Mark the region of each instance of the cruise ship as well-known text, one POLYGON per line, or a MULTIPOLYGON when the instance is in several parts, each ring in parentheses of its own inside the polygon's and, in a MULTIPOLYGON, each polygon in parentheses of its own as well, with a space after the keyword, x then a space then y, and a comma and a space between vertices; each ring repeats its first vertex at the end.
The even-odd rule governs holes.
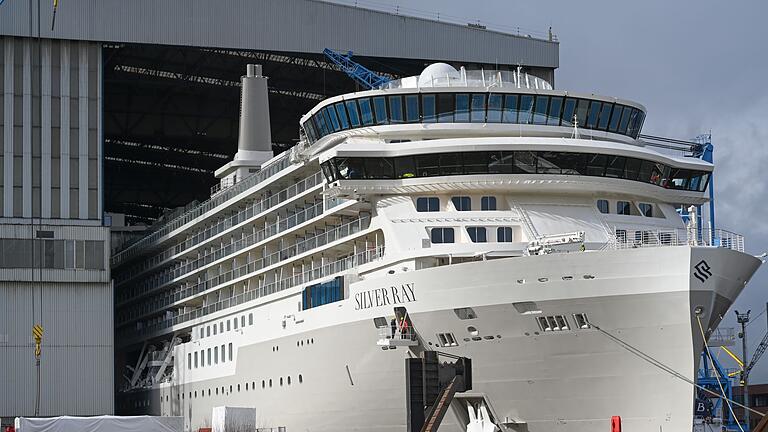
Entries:
POLYGON ((436 62, 415 76, 392 81, 380 88, 325 99, 300 119, 300 141, 290 150, 272 157, 266 80, 259 65, 249 65, 243 79, 238 154, 215 174, 220 180, 207 201, 192 205, 153 225, 147 235, 112 256, 116 295, 118 413, 183 416, 186 431, 211 426, 213 407, 255 408, 256 427, 305 432, 355 431, 402 432, 408 427, 405 360, 433 351, 472 360, 472 389, 455 397, 439 431, 462 432, 482 419, 484 430, 532 432, 608 430, 614 416, 620 416, 624 432, 692 430, 695 374, 704 342, 762 262, 744 251, 744 238, 702 222, 700 207, 708 202, 713 165, 699 157, 702 151, 674 152, 654 146, 639 135, 647 112, 641 104, 623 99, 553 89, 551 83, 521 71, 467 70, 436 62))

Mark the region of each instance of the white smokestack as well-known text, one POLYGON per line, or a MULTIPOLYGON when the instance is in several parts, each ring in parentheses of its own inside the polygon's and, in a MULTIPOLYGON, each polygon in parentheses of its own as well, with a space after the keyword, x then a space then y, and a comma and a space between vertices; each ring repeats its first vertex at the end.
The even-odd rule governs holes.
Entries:
POLYGON ((216 171, 216 177, 222 179, 222 186, 227 186, 243 179, 256 170, 265 162, 273 157, 271 135, 268 95, 267 77, 262 76, 262 65, 247 64, 247 74, 241 77, 241 87, 240 118, 238 140, 238 149, 233 161, 228 163, 216 171))

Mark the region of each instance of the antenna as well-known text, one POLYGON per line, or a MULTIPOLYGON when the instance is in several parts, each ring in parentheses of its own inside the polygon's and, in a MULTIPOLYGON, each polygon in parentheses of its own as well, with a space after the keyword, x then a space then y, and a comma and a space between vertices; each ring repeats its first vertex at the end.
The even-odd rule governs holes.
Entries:
POLYGON ((577 116, 578 115, 574 114, 573 119, 573 123, 574 125, 572 137, 574 139, 579 139, 578 122, 577 116))

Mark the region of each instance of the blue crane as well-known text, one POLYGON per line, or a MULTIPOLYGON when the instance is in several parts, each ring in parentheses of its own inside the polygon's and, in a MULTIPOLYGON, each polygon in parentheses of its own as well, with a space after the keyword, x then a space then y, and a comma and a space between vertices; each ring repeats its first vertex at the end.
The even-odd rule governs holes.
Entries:
POLYGON ((351 50, 346 54, 325 48, 323 52, 332 62, 339 66, 348 76, 367 89, 374 89, 379 88, 391 80, 388 77, 382 76, 368 69, 351 59, 352 55, 351 50))

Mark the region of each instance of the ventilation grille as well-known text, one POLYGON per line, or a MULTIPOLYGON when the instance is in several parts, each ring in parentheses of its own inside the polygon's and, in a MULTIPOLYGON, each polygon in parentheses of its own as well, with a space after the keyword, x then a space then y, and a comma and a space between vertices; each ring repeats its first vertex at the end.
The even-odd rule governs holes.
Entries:
POLYGON ((452 333, 438 333, 437 336, 440 346, 445 347, 453 347, 458 346, 458 342, 452 333))
POLYGON ((556 315, 554 316, 543 316, 537 318, 537 322, 541 330, 545 332, 560 331, 565 331, 570 329, 566 316, 562 315, 556 315))

